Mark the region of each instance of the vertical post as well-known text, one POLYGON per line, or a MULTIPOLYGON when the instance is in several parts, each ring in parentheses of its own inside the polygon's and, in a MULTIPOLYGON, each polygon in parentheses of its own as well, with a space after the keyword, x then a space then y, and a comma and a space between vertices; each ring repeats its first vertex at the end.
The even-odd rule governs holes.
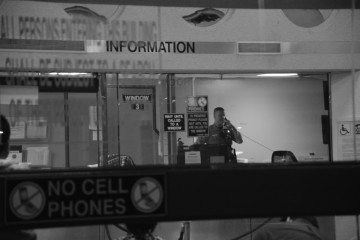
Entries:
MULTIPOLYGON (((356 37, 355 32, 357 32, 357 30, 355 27, 355 16, 356 0, 352 0, 351 22, 351 38, 352 36, 351 43, 351 58, 352 68, 351 70, 352 80, 352 124, 354 125, 356 121, 356 75, 355 56, 356 58, 355 51, 355 44, 357 40, 356 37)), ((357 161, 357 139, 355 134, 353 134, 353 139, 354 157, 354 161, 357 161)))
POLYGON ((184 221, 184 240, 190 240, 190 221, 186 221, 185 223, 184 221))
POLYGON ((69 145, 69 131, 70 133, 69 124, 69 102, 68 93, 66 92, 64 92, 64 112, 65 130, 65 167, 68 168, 70 167, 70 157, 69 150, 70 152, 69 145))
MULTIPOLYGON (((102 167, 107 163, 106 159, 107 159, 108 146, 107 139, 107 128, 104 128, 104 125, 107 126, 107 98, 106 83, 106 79, 105 74, 99 72, 96 76, 99 83, 99 87, 97 95, 97 135, 99 152, 98 153, 98 167, 102 167)), ((106 238, 105 225, 99 225, 99 240, 105 240, 106 238)))
POLYGON ((332 102, 331 85, 331 74, 329 71, 327 74, 328 88, 329 98, 327 99, 329 108, 328 111, 328 116, 329 136, 329 142, 328 146, 329 150, 329 162, 333 162, 333 148, 332 125, 332 102))
MULTIPOLYGON (((100 89, 98 86, 98 90, 96 94, 96 126, 97 142, 98 152, 97 156, 98 160, 98 167, 102 166, 101 165, 100 157, 102 152, 102 147, 100 143, 102 142, 100 139, 100 130, 99 126, 102 122, 100 119, 100 113, 99 115, 100 109, 100 99, 99 97, 100 93, 100 89)), ((96 80, 94 80, 99 82, 99 79, 98 74, 94 74, 94 78, 95 76, 96 80)), ((99 84, 98 85, 99 87, 99 84)))
MULTIPOLYGON (((194 76, 192 79, 192 96, 195 96, 195 82, 196 78, 194 76)), ((191 138, 193 139, 193 143, 195 143, 196 139, 195 137, 191 138)))
POLYGON ((108 153, 108 134, 107 113, 107 89, 106 78, 106 74, 103 73, 99 74, 99 75, 101 99, 100 98, 101 110, 101 116, 102 122, 101 120, 102 126, 102 141, 103 145, 102 160, 103 158, 102 166, 107 167, 108 163, 107 159, 108 153))
POLYGON ((360 231, 359 226, 360 228, 359 223, 359 215, 356 215, 356 227, 357 239, 360 239, 360 231))
POLYGON ((120 111, 119 107, 120 102, 119 95, 119 73, 115 73, 116 75, 116 85, 117 103, 117 138, 118 144, 117 142, 118 150, 118 154, 120 160, 121 147, 120 142, 121 138, 120 125, 120 111))
MULTIPOLYGON (((176 96, 175 93, 175 75, 173 74, 168 74, 167 77, 167 112, 170 113, 175 113, 176 111, 176 102, 174 101, 176 96)), ((176 162, 177 146, 176 137, 176 133, 170 132, 168 132, 168 148, 169 164, 175 164, 176 162)))
POLYGON ((195 96, 195 82, 196 78, 194 76, 192 79, 192 96, 195 96))

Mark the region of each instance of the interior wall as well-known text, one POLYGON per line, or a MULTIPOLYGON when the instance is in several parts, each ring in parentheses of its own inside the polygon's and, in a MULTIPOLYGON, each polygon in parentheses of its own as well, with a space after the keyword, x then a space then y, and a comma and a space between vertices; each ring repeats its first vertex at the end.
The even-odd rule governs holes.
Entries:
MULTIPOLYGON (((328 157, 328 146, 324 144, 322 138, 321 115, 328 113, 324 109, 324 102, 322 80, 307 78, 269 78, 267 79, 201 80, 195 80, 195 95, 207 95, 209 99, 209 113, 210 125, 214 122, 212 112, 214 108, 220 106, 225 108, 227 118, 237 127, 241 127, 240 131, 243 135, 244 142, 240 145, 234 144, 235 150, 245 152, 237 157, 248 159, 251 162, 270 162, 272 151, 279 150, 291 150, 300 159, 312 153, 318 156, 328 157)), ((192 88, 190 84, 177 85, 177 113, 186 112, 186 96, 192 95, 192 88)), ((187 132, 179 134, 187 146, 193 144, 193 139, 187 137, 187 132)))
MULTIPOLYGON (((333 144, 333 152, 334 160, 343 160, 338 158, 338 152, 338 130, 337 121, 353 121, 354 116, 356 121, 360 120, 360 110, 358 109, 360 105, 360 72, 356 72, 353 79, 351 71, 344 73, 333 73, 332 76, 331 92, 332 98, 332 122, 333 144), (353 106, 355 104, 355 111, 354 113, 353 106), (354 96, 353 91, 355 94, 354 96)), ((360 152, 357 153, 357 158, 360 158, 360 152)), ((359 149, 360 142, 358 140, 357 144, 359 149)))
MULTIPOLYGON (((346 120, 348 121, 352 121, 354 117, 358 120, 360 119, 360 110, 358 109, 360 105, 360 72, 356 72, 353 79, 352 72, 347 72, 345 73, 332 73, 331 89, 332 95, 332 121, 333 151, 334 161, 341 161, 342 159, 337 158, 338 154, 338 146, 339 142, 338 135, 338 127, 337 122, 346 120), (353 110, 353 104, 355 104, 355 113, 353 110), (353 94, 354 91, 355 97, 353 94), (354 103, 353 98, 355 101, 354 103)), ((355 216, 339 216, 335 218, 336 226, 336 240, 347 240, 356 239, 356 220, 355 216)), ((358 151, 358 156, 355 160, 359 160, 360 153, 358 151)), ((360 144, 358 140, 356 145, 360 144)))

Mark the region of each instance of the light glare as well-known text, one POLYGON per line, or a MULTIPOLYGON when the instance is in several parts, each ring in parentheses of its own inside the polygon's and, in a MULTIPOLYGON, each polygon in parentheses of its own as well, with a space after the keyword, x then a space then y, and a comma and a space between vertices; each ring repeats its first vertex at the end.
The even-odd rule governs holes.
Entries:
POLYGON ((267 73, 265 74, 259 74, 256 76, 261 77, 298 77, 298 74, 296 73, 267 73))

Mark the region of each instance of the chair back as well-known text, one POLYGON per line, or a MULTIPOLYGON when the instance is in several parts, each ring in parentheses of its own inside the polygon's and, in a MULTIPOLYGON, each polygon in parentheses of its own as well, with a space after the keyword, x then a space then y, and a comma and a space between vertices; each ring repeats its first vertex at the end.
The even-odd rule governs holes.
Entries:
POLYGON ((294 163, 298 162, 298 161, 293 153, 290 151, 280 150, 282 151, 274 151, 271 158, 271 162, 274 163, 294 163))

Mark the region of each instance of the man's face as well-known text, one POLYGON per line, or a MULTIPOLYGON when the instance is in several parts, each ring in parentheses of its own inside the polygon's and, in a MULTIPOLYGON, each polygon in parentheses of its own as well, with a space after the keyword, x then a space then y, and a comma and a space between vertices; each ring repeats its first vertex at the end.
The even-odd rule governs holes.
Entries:
POLYGON ((215 123, 218 124, 223 124, 223 123, 225 119, 225 112, 223 111, 215 111, 214 114, 215 123))

